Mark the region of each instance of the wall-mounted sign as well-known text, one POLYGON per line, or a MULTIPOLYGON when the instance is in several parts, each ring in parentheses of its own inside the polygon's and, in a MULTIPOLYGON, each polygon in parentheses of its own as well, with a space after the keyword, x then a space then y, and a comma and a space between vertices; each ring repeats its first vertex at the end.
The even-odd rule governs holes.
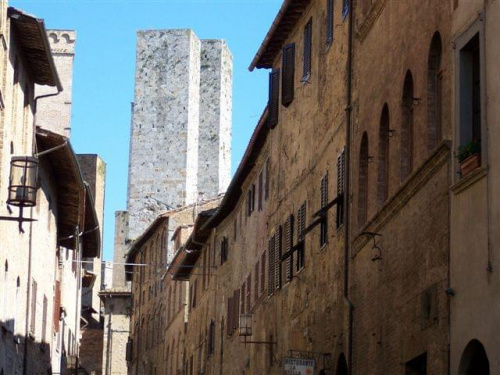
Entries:
POLYGON ((283 375, 313 375, 314 373, 315 362, 313 359, 293 358, 284 358, 284 370, 283 375))

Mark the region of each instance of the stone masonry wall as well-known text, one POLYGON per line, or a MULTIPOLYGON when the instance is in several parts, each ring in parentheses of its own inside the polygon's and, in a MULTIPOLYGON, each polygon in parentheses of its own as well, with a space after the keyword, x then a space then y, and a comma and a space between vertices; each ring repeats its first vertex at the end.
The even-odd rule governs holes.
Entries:
POLYGON ((136 71, 135 101, 133 109, 129 170, 128 201, 128 210, 130 214, 130 230, 129 237, 133 239, 139 236, 160 210, 190 203, 195 199, 197 171, 198 134, 199 66, 200 42, 191 30, 150 30, 138 32, 136 71))
POLYGON ((232 94, 232 57, 225 42, 221 40, 202 40, 200 68, 201 73, 200 102, 200 118, 198 188, 199 194, 205 197, 213 197, 226 190, 230 180, 231 134, 232 94))
MULTIPOLYGON (((71 122, 72 91, 73 69, 73 65, 75 48, 76 32, 71 30, 47 30, 53 56, 59 77, 63 87, 63 91, 59 95, 39 100, 44 104, 39 106, 37 113, 37 125, 54 132, 68 137, 70 136, 71 122)), ((44 95, 57 92, 56 87, 41 86, 37 86, 36 91, 36 95, 44 95)))

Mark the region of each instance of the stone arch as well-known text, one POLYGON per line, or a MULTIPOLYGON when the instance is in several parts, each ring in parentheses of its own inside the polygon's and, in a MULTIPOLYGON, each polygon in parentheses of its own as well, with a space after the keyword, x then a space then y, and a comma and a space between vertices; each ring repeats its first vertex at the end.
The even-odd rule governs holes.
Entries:
POLYGON ((427 136, 428 150, 431 151, 437 146, 442 137, 442 126, 441 122, 442 116, 442 70, 441 66, 442 44, 440 33, 436 30, 431 41, 428 59, 427 99, 427 105, 428 123, 427 136))
POLYGON ((412 74, 409 69, 406 73, 403 87, 402 104, 402 108, 401 139, 401 149, 400 154, 401 160, 401 181, 404 181, 412 171, 413 167, 413 120, 414 114, 413 107, 414 87, 412 74))
POLYGON ((389 109, 386 102, 383 107, 380 119, 379 133, 378 166, 378 178, 377 195, 379 207, 383 205, 388 198, 389 178, 389 123, 390 125, 389 109))
POLYGON ((359 155, 358 182, 358 227, 361 228, 367 220, 368 194, 368 161, 369 157, 368 150, 368 137, 365 131, 362 136, 359 155))
POLYGON ((348 374, 348 370, 347 363, 344 353, 341 353, 338 360, 336 369, 335 374, 338 375, 346 375, 348 374))
POLYGON ((468 344, 464 350, 460 361, 459 370, 459 375, 490 375, 490 367, 488 357, 484 348, 481 342, 473 338, 468 344))

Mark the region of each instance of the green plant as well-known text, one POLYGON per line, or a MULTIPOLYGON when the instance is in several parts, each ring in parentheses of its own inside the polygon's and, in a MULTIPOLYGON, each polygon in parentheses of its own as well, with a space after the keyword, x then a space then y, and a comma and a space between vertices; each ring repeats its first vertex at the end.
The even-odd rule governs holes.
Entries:
POLYGON ((478 141, 470 141, 464 145, 458 147, 456 154, 456 157, 460 163, 462 162, 470 156, 476 154, 480 154, 481 150, 481 143, 478 141))

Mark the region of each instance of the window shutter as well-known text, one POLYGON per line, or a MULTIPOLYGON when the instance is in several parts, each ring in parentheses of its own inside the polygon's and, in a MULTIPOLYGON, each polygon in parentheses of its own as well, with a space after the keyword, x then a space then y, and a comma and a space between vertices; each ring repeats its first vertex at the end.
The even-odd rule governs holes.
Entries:
POLYGON ((275 240, 275 286, 276 290, 281 288, 282 276, 282 268, 281 264, 282 248, 282 226, 278 225, 276 229, 275 240))
POLYGON ((293 275, 293 255, 292 251, 293 243, 293 231, 294 219, 293 215, 290 215, 287 220, 286 229, 285 252, 290 254, 286 261, 286 280, 291 282, 293 275))
POLYGON ((260 264, 258 259, 257 262, 255 266, 254 275, 254 303, 258 300, 259 296, 259 280, 260 264))
POLYGON ((331 44, 333 42, 334 28, 334 0, 327 0, 327 25, 326 40, 327 44, 331 44))
POLYGON ((311 63, 312 41, 312 18, 306 25, 304 31, 304 44, 303 67, 303 75, 302 82, 308 81, 310 77, 311 73, 311 63))
MULTIPOLYGON (((328 203, 328 174, 327 172, 321 181, 321 208, 324 208, 328 203)), ((328 225, 327 218, 327 212, 324 212, 323 220, 321 221, 320 228, 320 246, 326 245, 328 235, 327 232, 328 225)))
POLYGON ((233 320, 233 331, 237 329, 239 325, 239 319, 240 311, 239 306, 240 308, 239 302, 241 293, 239 288, 236 292, 236 295, 234 299, 235 301, 234 306, 235 308, 233 320))
POLYGON ((287 44, 283 49, 282 58, 282 64, 283 68, 282 73, 282 105, 287 106, 292 102, 294 98, 294 85, 295 65, 294 67, 295 59, 295 43, 287 44))
POLYGON ((265 290, 265 267, 266 263, 265 262, 266 256, 266 252, 264 251, 261 257, 261 278, 260 293, 263 294, 265 290))
POLYGON ((228 299, 227 312, 227 334, 230 335, 232 331, 232 323, 233 309, 232 305, 233 301, 232 297, 229 297, 228 299))
POLYGON ((345 195, 344 196, 345 188, 345 148, 344 148, 338 158, 337 163, 337 196, 343 195, 343 198, 337 203, 337 228, 339 228, 343 223, 345 195))
MULTIPOLYGON (((246 311, 248 313, 250 313, 251 307, 251 300, 252 282, 251 273, 250 273, 247 278, 246 287, 246 311)), ((244 312, 243 310, 242 313, 244 312)))
POLYGON ((269 76, 269 90, 268 113, 268 124, 271 129, 275 127, 278 123, 279 103, 279 69, 273 69, 269 76))
POLYGON ((263 208, 263 171, 261 171, 259 175, 258 182, 258 209, 260 212, 263 208))
POLYGON ((328 203, 328 174, 325 174, 325 175, 321 181, 321 208, 325 207, 328 203))
POLYGON ((305 241, 304 234, 306 226, 306 201, 301 206, 298 211, 297 225, 299 246, 297 250, 297 270, 300 270, 304 266, 305 250, 305 241))
POLYGON ((265 175, 266 173, 265 186, 265 200, 267 201, 269 197, 270 178, 270 162, 268 158, 266 161, 265 171, 266 170, 265 175))
POLYGON ((275 260, 275 235, 271 237, 270 238, 268 242, 268 294, 270 297, 273 293, 274 289, 274 278, 275 272, 274 268, 275 260))
POLYGON ((246 284, 244 282, 241 287, 241 302, 240 300, 241 306, 241 313, 245 313, 246 309, 245 308, 246 288, 246 284))

